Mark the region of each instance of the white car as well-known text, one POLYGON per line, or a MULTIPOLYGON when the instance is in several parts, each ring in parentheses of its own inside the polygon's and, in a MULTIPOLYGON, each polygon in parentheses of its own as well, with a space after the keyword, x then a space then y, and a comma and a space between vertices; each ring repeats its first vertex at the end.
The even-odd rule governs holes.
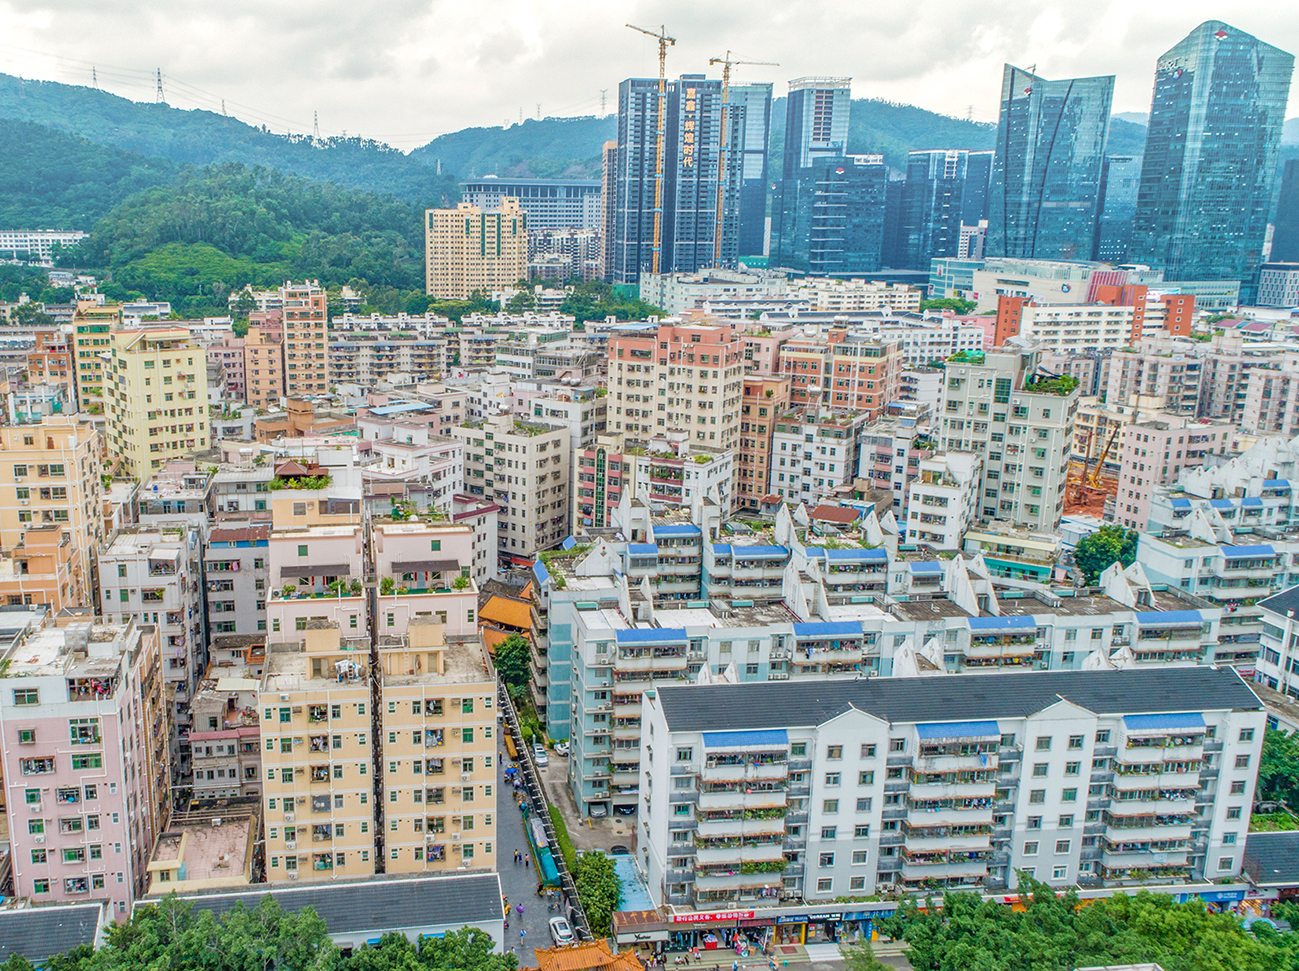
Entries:
POLYGON ((548 765, 548 756, 544 746, 539 743, 533 743, 533 754, 534 762, 539 766, 544 766, 548 765))
POLYGON ((570 743, 567 741, 562 741, 555 743, 554 750, 558 756, 568 756, 570 749, 570 743))
POLYGON ((569 923, 563 916, 557 916, 550 919, 549 928, 552 939, 557 947, 575 944, 575 936, 569 923))

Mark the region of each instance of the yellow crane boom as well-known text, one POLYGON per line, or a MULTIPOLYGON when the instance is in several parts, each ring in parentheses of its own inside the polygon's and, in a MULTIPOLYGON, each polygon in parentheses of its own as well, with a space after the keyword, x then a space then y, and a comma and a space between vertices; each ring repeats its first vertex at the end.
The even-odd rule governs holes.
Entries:
POLYGON ((778 62, 765 62, 732 60, 732 52, 728 50, 723 58, 710 58, 709 65, 722 64, 722 98, 719 143, 719 169, 714 234, 714 266, 721 266, 721 260, 724 188, 726 183, 726 152, 728 125, 729 84, 731 68, 736 65, 759 66, 778 66, 778 62))
POLYGON ((659 54, 659 70, 655 188, 655 201, 652 258, 652 272, 658 274, 660 269, 664 143, 666 77, 665 72, 667 47, 675 45, 676 39, 666 34, 666 28, 662 24, 657 31, 629 24, 625 26, 657 39, 659 54))

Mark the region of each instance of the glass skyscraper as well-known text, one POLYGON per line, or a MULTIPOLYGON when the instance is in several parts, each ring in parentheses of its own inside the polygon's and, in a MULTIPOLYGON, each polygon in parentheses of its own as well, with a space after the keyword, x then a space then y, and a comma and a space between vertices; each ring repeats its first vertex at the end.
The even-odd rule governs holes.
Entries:
POLYGON ((1248 301, 1261 258, 1278 159, 1278 151, 1294 63, 1294 57, 1220 21, 1204 22, 1158 60, 1135 218, 1131 260, 1162 268, 1168 280, 1241 280, 1242 298, 1248 301))
POLYGON ((1142 164, 1142 156, 1107 156, 1104 163, 1101 192, 1101 211, 1094 253, 1094 260, 1116 264, 1126 262, 1131 244, 1134 217, 1142 164))
POLYGON ((820 276, 848 277, 881 269, 888 172, 881 155, 858 156, 818 157, 794 179, 782 180, 781 190, 773 201, 773 226, 770 265, 820 276))
MULTIPOLYGON (((766 206, 769 178, 768 160, 773 86, 770 82, 744 85, 730 85, 728 97, 728 134, 727 161, 728 177, 738 189, 738 210, 733 218, 738 236, 737 251, 739 256, 760 256, 764 253, 766 206)), ((729 233, 731 220, 727 218, 724 231, 729 233)))
POLYGON ((901 191, 898 222, 897 267, 928 271, 931 258, 954 257, 958 255, 964 211, 969 152, 960 150, 910 151, 905 182, 901 191))
POLYGON ((1058 260, 1090 260, 1094 247, 1102 172, 1115 77, 1109 76, 1050 81, 1009 65, 1005 65, 988 213, 989 224, 985 253, 989 256, 1058 260))

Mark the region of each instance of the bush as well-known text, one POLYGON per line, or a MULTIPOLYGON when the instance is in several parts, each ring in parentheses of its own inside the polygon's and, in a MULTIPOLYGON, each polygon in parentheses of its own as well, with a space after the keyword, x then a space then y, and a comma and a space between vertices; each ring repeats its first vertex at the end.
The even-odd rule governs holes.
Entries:
POLYGON ((621 890, 612 859, 600 851, 589 851, 579 857, 573 870, 575 884, 593 935, 598 938, 609 936, 612 913, 617 910, 621 899, 621 890))
POLYGON ((577 855, 565 822, 558 807, 551 805, 549 809, 550 817, 556 833, 556 837, 559 844, 560 851, 567 867, 571 874, 577 867, 577 855))

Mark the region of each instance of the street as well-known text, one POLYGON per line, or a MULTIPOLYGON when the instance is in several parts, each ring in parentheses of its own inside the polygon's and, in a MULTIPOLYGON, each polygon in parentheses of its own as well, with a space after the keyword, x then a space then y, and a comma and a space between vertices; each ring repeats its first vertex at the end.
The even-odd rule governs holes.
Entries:
POLYGON ((504 947, 507 952, 512 948, 522 966, 535 966, 534 947, 547 948, 553 946, 547 922, 560 911, 547 911, 546 902, 536 896, 537 874, 525 834, 523 821, 512 786, 504 774, 509 765, 508 757, 501 753, 496 796, 497 818, 497 859, 502 891, 511 908, 504 947), (530 861, 528 866, 513 863, 515 849, 530 861), (526 931, 526 936, 520 940, 519 932, 521 928, 526 931), (524 911, 520 917, 517 907, 522 903, 524 911))

